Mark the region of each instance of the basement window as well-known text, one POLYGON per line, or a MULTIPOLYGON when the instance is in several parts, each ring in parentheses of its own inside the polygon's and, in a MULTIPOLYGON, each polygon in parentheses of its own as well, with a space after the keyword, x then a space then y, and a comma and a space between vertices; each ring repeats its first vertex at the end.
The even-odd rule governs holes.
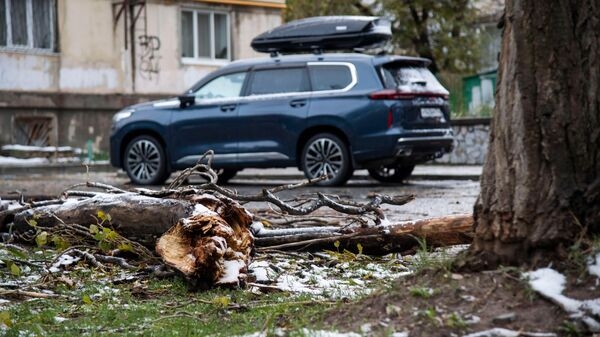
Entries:
POLYGON ((220 12, 193 10, 182 10, 181 15, 181 55, 184 60, 202 60, 227 61, 231 60, 230 41, 229 14, 220 12))
POLYGON ((55 0, 0 0, 0 48, 22 49, 29 50, 43 50, 54 51, 56 43, 55 34, 56 21, 55 0))

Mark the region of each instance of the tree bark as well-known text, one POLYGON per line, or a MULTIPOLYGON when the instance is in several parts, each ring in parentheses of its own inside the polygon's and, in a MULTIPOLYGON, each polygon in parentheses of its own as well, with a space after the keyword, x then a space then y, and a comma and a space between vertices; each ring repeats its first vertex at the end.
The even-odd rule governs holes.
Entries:
POLYGON ((468 266, 478 269, 495 267, 501 264, 522 265, 535 265, 551 259, 563 257, 566 248, 583 235, 600 232, 600 5, 597 0, 569 1, 553 1, 545 5, 533 0, 506 0, 504 27, 496 100, 488 153, 481 181, 481 191, 474 210, 475 224, 475 237, 466 261, 468 266))
POLYGON ((182 218, 189 217, 194 209, 193 204, 187 200, 175 199, 165 199, 148 197, 133 193, 126 193, 122 194, 99 194, 93 197, 77 201, 73 200, 60 204, 51 205, 24 210, 15 214, 12 220, 12 231, 21 232, 31 229, 29 222, 34 219, 38 226, 53 226, 60 222, 68 224, 78 224, 86 226, 100 222, 98 218, 98 210, 111 216, 110 225, 116 229, 120 234, 134 241, 139 242, 148 247, 153 247, 157 239, 182 218))
POLYGON ((353 252, 358 252, 358 245, 362 246, 362 253, 369 255, 383 255, 391 253, 403 253, 416 250, 420 245, 419 240, 423 240, 429 247, 437 247, 471 243, 473 235, 472 234, 473 216, 468 214, 410 221, 382 226, 346 229, 331 227, 320 227, 276 230, 262 230, 257 232, 255 242, 257 247, 267 249, 294 250, 307 250, 312 251, 322 249, 337 250, 333 243, 338 241, 340 250, 346 249, 353 252))

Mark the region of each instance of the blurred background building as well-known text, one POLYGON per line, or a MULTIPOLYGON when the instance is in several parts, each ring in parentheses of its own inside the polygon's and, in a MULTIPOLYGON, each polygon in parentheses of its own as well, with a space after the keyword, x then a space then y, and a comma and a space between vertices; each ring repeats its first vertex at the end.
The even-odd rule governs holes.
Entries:
POLYGON ((111 117, 118 110, 133 103, 180 94, 209 72, 233 60, 257 56, 250 46, 251 38, 281 24, 285 0, 203 0, 0 0, 0 144, 51 145, 82 147, 91 142, 95 151, 107 151, 111 117))

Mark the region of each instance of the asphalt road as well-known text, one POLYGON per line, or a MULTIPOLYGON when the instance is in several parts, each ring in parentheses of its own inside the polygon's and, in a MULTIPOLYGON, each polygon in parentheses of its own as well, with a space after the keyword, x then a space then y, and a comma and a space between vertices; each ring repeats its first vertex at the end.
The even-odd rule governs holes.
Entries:
MULTIPOLYGON (((440 176, 435 179, 417 178, 410 179, 404 184, 388 185, 379 183, 363 175, 358 174, 343 187, 323 187, 309 186, 280 192, 276 194, 282 199, 305 198, 314 198, 318 192, 332 195, 362 203, 369 201, 368 196, 374 193, 389 195, 414 195, 416 199, 408 204, 400 206, 383 205, 383 211, 391 222, 471 212, 479 190, 479 181, 440 176)), ((129 184, 128 178, 122 173, 108 172, 74 173, 61 173, 41 174, 37 173, 17 174, 5 174, 0 177, 0 199, 18 199, 21 195, 25 200, 38 199, 53 199, 67 189, 90 190, 84 186, 78 186, 88 181, 102 183, 125 189, 130 189, 138 187, 129 184)), ((263 189, 301 181, 300 176, 271 174, 266 173, 259 176, 246 174, 235 176, 227 187, 236 191, 240 194, 251 195, 260 193, 263 189)), ((250 203, 243 206, 251 211, 268 208, 268 205, 260 203, 250 203)), ((197 179, 191 179, 192 184, 202 183, 197 179)), ((154 190, 162 187, 155 186, 154 190)))

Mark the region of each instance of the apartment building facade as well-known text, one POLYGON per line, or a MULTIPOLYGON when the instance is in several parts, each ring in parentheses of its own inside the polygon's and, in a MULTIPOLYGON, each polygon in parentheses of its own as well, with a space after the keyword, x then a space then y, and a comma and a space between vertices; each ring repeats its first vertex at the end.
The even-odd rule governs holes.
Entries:
POLYGON ((261 56, 250 48, 250 40, 258 34, 281 24, 285 0, 257 0, 253 1, 225 0, 0 0, 0 144, 46 145, 83 147, 91 141, 95 152, 107 151, 111 116, 120 108, 138 102, 180 94, 205 75, 232 60, 261 56))

